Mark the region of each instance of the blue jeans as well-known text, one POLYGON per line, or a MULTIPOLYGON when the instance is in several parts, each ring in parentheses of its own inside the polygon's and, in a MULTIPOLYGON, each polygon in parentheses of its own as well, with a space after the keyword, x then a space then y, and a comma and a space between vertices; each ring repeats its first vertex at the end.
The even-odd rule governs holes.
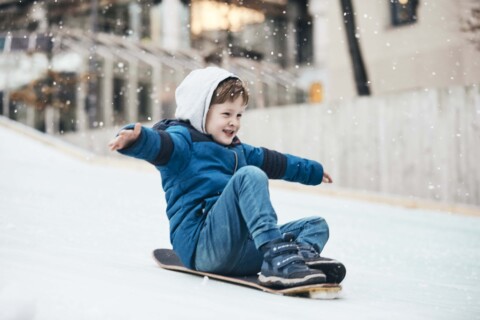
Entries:
POLYGON ((323 218, 317 217, 304 218, 279 226, 277 224, 277 216, 271 204, 268 185, 268 178, 264 172, 255 166, 246 166, 238 170, 231 179, 217 201, 209 212, 199 238, 196 249, 195 266, 197 270, 229 275, 253 275, 259 273, 263 260, 263 256, 258 249, 263 245, 273 240, 281 238, 283 233, 289 232, 293 234, 297 242, 310 244, 316 248, 318 252, 322 251, 329 237, 328 225, 323 218))

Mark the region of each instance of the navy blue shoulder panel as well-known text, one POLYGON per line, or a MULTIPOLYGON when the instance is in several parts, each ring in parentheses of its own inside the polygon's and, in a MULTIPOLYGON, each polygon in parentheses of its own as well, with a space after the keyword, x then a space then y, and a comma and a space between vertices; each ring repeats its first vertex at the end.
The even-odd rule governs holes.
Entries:
POLYGON ((172 155, 174 148, 174 144, 172 138, 167 130, 170 127, 177 126, 181 126, 186 128, 190 134, 192 142, 212 142, 213 140, 211 136, 202 133, 193 128, 188 121, 184 121, 176 119, 165 119, 153 125, 153 129, 158 133, 160 137, 161 145, 160 151, 155 160, 150 163, 156 166, 161 166, 166 165, 169 161, 172 155))
POLYGON ((153 129, 158 131, 159 130, 165 130, 169 127, 177 125, 187 124, 189 123, 185 122, 175 119, 165 119, 163 120, 162 120, 153 125, 153 129))
POLYGON ((281 179, 285 175, 287 164, 287 159, 285 155, 276 151, 270 150, 262 147, 263 152, 264 156, 263 162, 261 168, 267 175, 271 179, 281 179))
POLYGON ((190 126, 188 127, 187 127, 191 136, 192 142, 212 142, 213 140, 210 135, 207 135, 202 133, 190 126))
POLYGON ((187 121, 175 119, 166 119, 156 123, 153 127, 153 129, 157 130, 166 130, 168 127, 173 126, 182 126, 188 129, 189 132, 192 140, 192 142, 210 142, 213 140, 210 135, 207 135, 200 132, 191 126, 191 124, 187 121))

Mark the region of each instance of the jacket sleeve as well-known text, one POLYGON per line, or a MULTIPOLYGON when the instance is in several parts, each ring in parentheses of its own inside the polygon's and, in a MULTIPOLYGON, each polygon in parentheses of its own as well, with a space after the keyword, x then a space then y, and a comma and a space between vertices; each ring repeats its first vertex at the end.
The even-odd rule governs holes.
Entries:
MULTIPOLYGON (((180 166, 181 165, 178 153, 183 153, 188 146, 186 146, 187 143, 180 137, 175 137, 170 133, 168 131, 150 128, 142 126, 141 132, 137 140, 131 145, 123 149, 117 151, 120 153, 129 156, 147 161, 156 166, 163 166, 169 164, 172 158, 176 158, 176 164, 180 166), (173 152, 177 150, 176 154, 173 152)), ((128 125, 122 129, 133 129, 134 125, 128 125)))
POLYGON ((289 154, 285 154, 265 148, 258 148, 246 145, 244 146, 247 156, 247 163, 251 165, 255 165, 261 168, 267 175, 271 179, 281 179, 293 182, 297 182, 308 185, 317 185, 322 182, 323 174, 323 166, 316 161, 302 158, 289 154))

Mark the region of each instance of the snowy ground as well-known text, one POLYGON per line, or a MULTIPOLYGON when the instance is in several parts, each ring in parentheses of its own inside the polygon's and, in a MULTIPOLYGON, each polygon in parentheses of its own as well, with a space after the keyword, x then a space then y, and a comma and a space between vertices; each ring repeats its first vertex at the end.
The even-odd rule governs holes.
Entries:
POLYGON ((415 210, 301 193, 284 189, 272 189, 272 199, 282 221, 318 214, 325 217, 330 224, 331 237, 324 254, 344 261, 348 270, 341 299, 330 301, 319 301, 278 296, 215 281, 162 270, 156 266, 150 255, 151 249, 169 246, 167 221, 164 215, 165 206, 158 175, 153 170, 105 163, 72 155, 17 130, 10 129, 0 123, 0 320, 21 319, 260 319, 480 319, 480 219, 431 211, 415 210))

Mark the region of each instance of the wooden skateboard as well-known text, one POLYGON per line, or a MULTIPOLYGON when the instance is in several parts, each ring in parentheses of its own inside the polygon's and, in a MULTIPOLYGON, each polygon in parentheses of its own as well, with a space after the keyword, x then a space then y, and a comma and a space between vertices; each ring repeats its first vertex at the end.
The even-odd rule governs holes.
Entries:
POLYGON ((217 280, 243 286, 259 290, 270 293, 288 296, 295 296, 316 299, 337 299, 341 290, 341 286, 337 284, 326 284, 299 286, 290 288, 278 289, 266 287, 258 283, 257 275, 236 277, 237 276, 228 276, 192 270, 185 267, 172 249, 156 249, 153 253, 153 257, 161 268, 174 271, 186 273, 198 276, 206 277, 217 280))

